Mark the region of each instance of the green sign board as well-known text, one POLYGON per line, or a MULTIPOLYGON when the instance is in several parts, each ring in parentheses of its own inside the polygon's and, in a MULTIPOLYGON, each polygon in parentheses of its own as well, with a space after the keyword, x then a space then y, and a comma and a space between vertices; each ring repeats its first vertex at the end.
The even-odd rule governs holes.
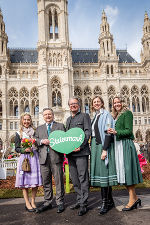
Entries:
POLYGON ((51 133, 50 134, 48 140, 49 138, 50 143, 50 147, 54 150, 61 153, 68 154, 72 152, 76 148, 81 147, 79 146, 83 143, 85 136, 85 135, 82 129, 80 128, 73 128, 65 132, 60 130, 54 131, 51 133))

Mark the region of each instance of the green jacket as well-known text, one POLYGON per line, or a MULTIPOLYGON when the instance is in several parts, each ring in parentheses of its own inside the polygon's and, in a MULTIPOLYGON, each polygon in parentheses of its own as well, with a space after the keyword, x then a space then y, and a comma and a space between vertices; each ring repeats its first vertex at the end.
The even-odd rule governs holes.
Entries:
POLYGON ((134 139, 133 130, 133 115, 131 111, 128 110, 126 111, 119 116, 115 124, 115 130, 117 131, 116 138, 117 141, 124 139, 132 139, 132 140, 134 139))

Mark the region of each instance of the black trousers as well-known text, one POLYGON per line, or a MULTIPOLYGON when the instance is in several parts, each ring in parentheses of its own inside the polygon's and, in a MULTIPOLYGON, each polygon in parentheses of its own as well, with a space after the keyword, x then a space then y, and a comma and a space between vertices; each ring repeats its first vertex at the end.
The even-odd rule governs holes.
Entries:
POLYGON ((69 165, 69 169, 71 178, 74 188, 75 191, 77 195, 77 201, 80 205, 81 206, 86 206, 89 194, 89 182, 88 165, 88 156, 80 156, 74 157, 76 156, 72 156, 68 158, 69 165))

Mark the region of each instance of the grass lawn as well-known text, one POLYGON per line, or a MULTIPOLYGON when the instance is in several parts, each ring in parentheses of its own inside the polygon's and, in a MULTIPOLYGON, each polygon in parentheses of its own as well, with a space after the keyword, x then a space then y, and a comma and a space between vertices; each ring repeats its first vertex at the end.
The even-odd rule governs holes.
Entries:
MULTIPOLYGON (((21 198, 23 197, 22 192, 22 190, 17 188, 15 189, 8 189, 4 188, 6 189, 0 189, 0 197, 1 199, 14 198, 21 198)), ((135 186, 138 188, 150 188, 150 180, 144 180, 144 182, 135 186)), ((115 186, 114 185, 113 190, 117 190, 126 189, 125 186, 115 186)), ((37 195, 38 196, 43 196, 43 189, 41 186, 38 190, 37 195)), ((90 191, 99 191, 100 189, 99 187, 95 188, 97 187, 92 187, 91 186, 90 191)), ((73 186, 74 185, 70 184, 70 193, 74 192, 73 186)), ((55 193, 55 185, 54 187, 54 195, 55 193)), ((30 192, 31 194, 31 189, 30 192)))

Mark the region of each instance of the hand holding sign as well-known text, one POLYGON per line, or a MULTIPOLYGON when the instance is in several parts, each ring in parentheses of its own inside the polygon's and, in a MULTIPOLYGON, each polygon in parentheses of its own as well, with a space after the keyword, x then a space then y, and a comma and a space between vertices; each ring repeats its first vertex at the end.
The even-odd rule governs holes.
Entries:
POLYGON ((61 153, 68 154, 72 152, 74 150, 80 147, 80 146, 83 142, 85 137, 85 135, 82 129, 80 128, 73 128, 65 132, 60 130, 54 131, 51 133, 50 134, 48 140, 49 138, 50 143, 50 147, 54 150, 61 153))

